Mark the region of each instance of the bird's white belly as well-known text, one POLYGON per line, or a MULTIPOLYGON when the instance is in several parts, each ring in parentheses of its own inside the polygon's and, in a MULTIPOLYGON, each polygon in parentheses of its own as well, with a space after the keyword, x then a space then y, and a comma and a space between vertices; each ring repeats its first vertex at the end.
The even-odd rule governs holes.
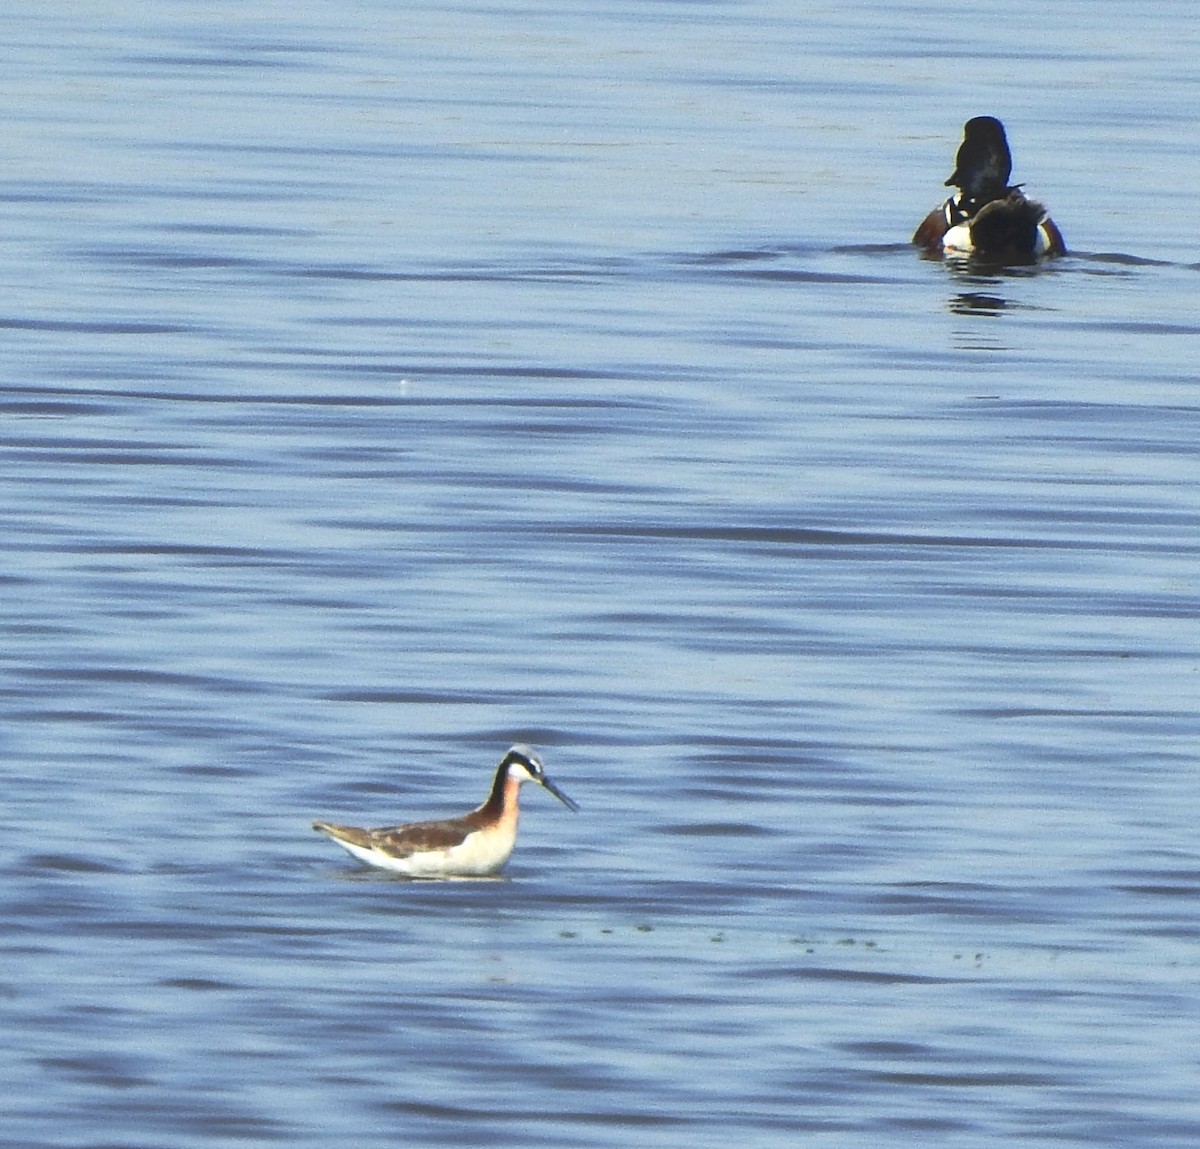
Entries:
POLYGON ((504 866, 514 849, 516 838, 515 820, 511 827, 502 824, 472 833, 456 846, 396 857, 374 848, 361 846, 335 838, 341 846, 361 861, 373 866, 415 878, 480 877, 495 874, 504 866))
POLYGON ((969 224, 962 223, 948 229, 943 238, 943 249, 949 252, 966 253, 974 252, 974 246, 971 236, 969 224))

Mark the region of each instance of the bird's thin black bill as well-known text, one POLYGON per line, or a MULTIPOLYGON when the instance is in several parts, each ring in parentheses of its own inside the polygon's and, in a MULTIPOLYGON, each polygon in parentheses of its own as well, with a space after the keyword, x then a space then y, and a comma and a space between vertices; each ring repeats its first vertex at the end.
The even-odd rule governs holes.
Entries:
POLYGON ((572 811, 578 811, 578 804, 571 799, 553 783, 550 779, 543 776, 540 780, 544 787, 572 811))

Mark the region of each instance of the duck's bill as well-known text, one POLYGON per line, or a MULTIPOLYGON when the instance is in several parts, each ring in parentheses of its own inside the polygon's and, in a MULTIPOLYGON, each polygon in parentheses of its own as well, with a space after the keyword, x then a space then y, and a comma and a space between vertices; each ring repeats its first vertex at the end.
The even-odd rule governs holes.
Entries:
POLYGON ((578 804, 571 799, 548 778, 544 776, 538 781, 552 794, 557 798, 572 811, 578 811, 578 804))

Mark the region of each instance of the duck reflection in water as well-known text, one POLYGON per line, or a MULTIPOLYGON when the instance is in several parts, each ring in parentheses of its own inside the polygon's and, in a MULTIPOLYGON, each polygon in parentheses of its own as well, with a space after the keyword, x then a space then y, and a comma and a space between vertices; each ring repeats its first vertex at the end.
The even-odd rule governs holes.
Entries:
POLYGON ((954 314, 969 315, 997 315, 1008 307, 1008 301, 1001 297, 978 292, 967 292, 954 295, 949 302, 949 308, 954 314))

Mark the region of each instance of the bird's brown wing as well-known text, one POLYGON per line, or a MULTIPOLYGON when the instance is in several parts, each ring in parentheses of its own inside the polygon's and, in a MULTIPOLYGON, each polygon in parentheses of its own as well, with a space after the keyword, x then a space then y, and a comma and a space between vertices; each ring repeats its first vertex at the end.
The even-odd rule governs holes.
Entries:
POLYGON ((451 819, 439 821, 418 823, 370 831, 370 841, 374 847, 396 857, 407 857, 420 852, 449 849, 459 844, 476 828, 463 819, 451 819))
POLYGON ((313 829, 323 833, 336 840, 345 841, 364 848, 370 848, 372 844, 371 839, 371 831, 355 827, 329 823, 322 821, 313 821, 313 829))
POLYGON ((397 858, 405 858, 417 853, 451 848, 461 843, 467 835, 479 828, 468 819, 449 819, 373 829, 366 829, 317 821, 313 823, 313 828, 333 838, 367 849, 375 849, 397 858))

